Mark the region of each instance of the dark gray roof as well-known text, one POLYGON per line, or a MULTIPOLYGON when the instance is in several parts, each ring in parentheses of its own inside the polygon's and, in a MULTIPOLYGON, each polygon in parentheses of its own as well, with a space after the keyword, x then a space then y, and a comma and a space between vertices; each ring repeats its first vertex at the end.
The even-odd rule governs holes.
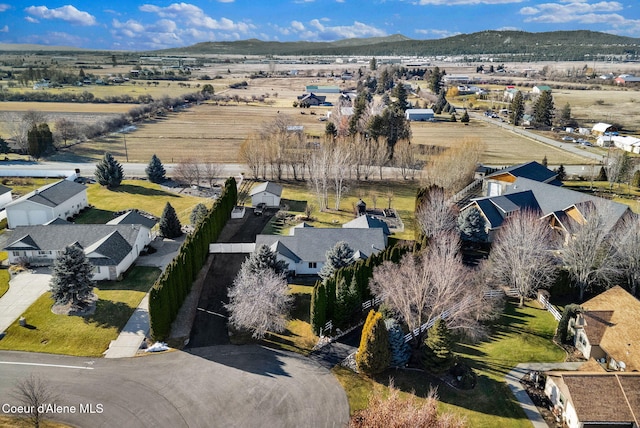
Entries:
POLYGON ((380 219, 368 214, 367 214, 356 217, 355 219, 348 222, 343 225, 343 228, 381 228, 387 236, 391 234, 387 223, 380 219))
POLYGON ((12 231, 8 239, 9 244, 4 249, 9 251, 30 249, 46 251, 52 251, 63 250, 66 246, 76 243, 86 250, 96 251, 102 255, 104 260, 109 260, 113 262, 108 264, 118 264, 128 254, 135 243, 140 230, 140 225, 109 225, 87 224, 63 224, 56 225, 18 226, 12 231))
MULTIPOLYGON (((489 179, 495 176, 505 174, 503 173, 508 173, 517 178, 522 177, 541 182, 546 182, 553 179, 557 176, 557 173, 535 161, 523 164, 512 166, 495 172, 486 176, 485 179, 489 179)), ((562 184, 555 180, 554 184, 562 184)))
POLYGON ((118 231, 113 231, 113 232, 85 249, 85 253, 89 256, 90 262, 97 266, 103 266, 116 265, 126 257, 132 251, 132 245, 129 244, 118 231))
POLYGON ((68 224, 72 224, 72 223, 64 219, 56 217, 56 218, 53 219, 43 224, 46 225, 55 225, 68 224))
POLYGON ((265 191, 269 193, 273 194, 279 197, 281 196, 283 188, 279 185, 275 183, 269 182, 263 182, 252 189, 250 193, 250 197, 258 193, 265 191))
POLYGON ((480 210, 488 221, 491 229, 500 227, 507 215, 521 209, 539 210, 540 209, 532 191, 524 191, 518 193, 491 197, 487 197, 476 199, 471 203, 475 202, 480 210))
POLYGON ((11 191, 12 189, 6 186, 0 184, 0 195, 2 195, 6 193, 11 191))
POLYGON ((111 220, 106 223, 110 225, 123 224, 140 224, 148 229, 152 229, 156 224, 157 220, 147 217, 134 210, 131 210, 111 220))
POLYGON ((358 251, 366 257, 385 248, 385 237, 382 228, 363 229, 357 228, 296 228, 293 236, 273 235, 257 235, 256 240, 256 246, 264 244, 270 247, 277 242, 284 246, 300 260, 307 261, 324 262, 327 251, 341 241, 346 241, 354 251, 358 251))
POLYGON ((60 180, 60 181, 44 186, 34 191, 29 193, 10 203, 8 206, 27 200, 50 207, 55 207, 61 204, 77 194, 87 190, 86 186, 67 180, 60 180))

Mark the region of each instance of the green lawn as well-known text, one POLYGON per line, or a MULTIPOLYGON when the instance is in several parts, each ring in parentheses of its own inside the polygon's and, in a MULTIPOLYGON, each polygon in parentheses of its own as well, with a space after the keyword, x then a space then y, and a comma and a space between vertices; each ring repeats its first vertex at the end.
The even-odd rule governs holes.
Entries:
POLYGON ((505 375, 517 364, 523 362, 543 362, 564 361, 565 353, 551 341, 557 323, 549 313, 537 307, 535 301, 519 309, 514 302, 508 302, 502 316, 494 325, 490 337, 481 343, 473 344, 460 344, 455 348, 456 353, 474 367, 478 376, 478 385, 471 391, 454 390, 426 373, 406 370, 389 370, 374 379, 363 377, 341 368, 332 370, 346 390, 352 413, 366 406, 369 395, 376 389, 385 389, 390 377, 394 379, 395 386, 406 392, 414 391, 420 397, 425 397, 431 386, 437 386, 440 399, 440 408, 463 416, 467 419, 469 427, 531 427, 530 423, 503 381, 505 375))
POLYGON ((0 297, 1 297, 7 292, 9 288, 9 284, 10 276, 9 271, 6 269, 0 269, 0 297))
POLYGON ((182 195, 162 189, 160 185, 144 180, 124 180, 118 188, 110 190, 97 184, 88 185, 88 201, 94 207, 76 218, 76 223, 88 224, 105 223, 113 218, 113 213, 119 211, 135 208, 148 212, 156 216, 160 217, 167 201, 174 207, 182 224, 188 224, 191 211, 196 204, 203 203, 210 208, 214 200, 207 198, 200 198, 187 195, 182 195))
POLYGON ((17 320, 7 329, 7 334, 0 342, 0 349, 9 350, 17 350, 81 356, 99 357, 107 348, 111 340, 115 340, 135 309, 160 273, 160 269, 148 267, 133 267, 122 281, 107 281, 99 282, 95 290, 99 298, 95 313, 86 317, 59 315, 51 313, 52 301, 48 292, 41 297, 23 313, 29 327, 19 327, 17 320))
POLYGON ((361 197, 366 203, 368 208, 387 208, 389 204, 388 198, 391 194, 391 206, 397 210, 405 226, 404 232, 393 234, 393 238, 414 240, 414 231, 415 225, 414 218, 415 198, 419 183, 415 181, 393 181, 389 180, 384 182, 353 182, 344 194, 340 204, 340 210, 335 210, 335 198, 329 193, 329 210, 322 212, 318 211, 316 197, 309 187, 302 183, 292 182, 279 183, 283 185, 282 203, 289 205, 293 214, 301 214, 304 210, 305 202, 316 207, 312 214, 316 221, 308 222, 317 227, 338 227, 354 218, 355 205, 361 197), (372 203, 375 196, 376 204, 372 203))
POLYGON ((640 205, 637 200, 640 195, 640 189, 636 187, 625 184, 614 184, 612 187, 608 181, 563 181, 564 186, 570 189, 589 193, 598 196, 610 198, 616 202, 628 205, 633 212, 640 213, 640 205))

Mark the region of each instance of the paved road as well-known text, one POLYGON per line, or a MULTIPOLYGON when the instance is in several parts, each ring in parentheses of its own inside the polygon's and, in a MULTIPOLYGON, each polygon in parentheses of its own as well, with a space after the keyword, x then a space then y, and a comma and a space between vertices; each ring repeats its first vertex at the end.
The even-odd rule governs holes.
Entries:
POLYGON ((330 371, 302 356, 251 345, 239 346, 227 345, 120 360, 95 359, 16 352, 0 352, 0 404, 17 404, 10 394, 17 382, 32 373, 43 378, 60 396, 55 404, 68 405, 102 405, 103 413, 57 414, 54 419, 81 427, 243 427, 344 427, 348 421, 349 409, 345 392, 330 371), (64 366, 60 367, 27 364, 42 364, 64 366))

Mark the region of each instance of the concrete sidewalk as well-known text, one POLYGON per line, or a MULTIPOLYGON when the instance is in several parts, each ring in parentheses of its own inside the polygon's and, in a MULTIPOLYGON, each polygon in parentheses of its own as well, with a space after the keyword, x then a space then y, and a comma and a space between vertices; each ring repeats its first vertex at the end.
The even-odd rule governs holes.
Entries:
POLYGON ((149 294, 147 293, 142 300, 121 332, 116 340, 112 341, 108 349, 104 354, 104 358, 118 358, 135 357, 150 328, 150 324, 148 308, 149 294))
POLYGON ((3 332, 31 306, 39 297, 50 289, 49 282, 51 278, 50 271, 44 268, 20 273, 11 279, 9 283, 9 289, 0 299, 0 333, 3 332))
POLYGON ((542 372, 552 370, 577 370, 584 362, 574 362, 572 363, 525 363, 519 364, 505 376, 505 381, 527 416, 531 422, 534 428, 548 428, 547 424, 532 401, 520 382, 521 378, 530 371, 538 371, 542 372))

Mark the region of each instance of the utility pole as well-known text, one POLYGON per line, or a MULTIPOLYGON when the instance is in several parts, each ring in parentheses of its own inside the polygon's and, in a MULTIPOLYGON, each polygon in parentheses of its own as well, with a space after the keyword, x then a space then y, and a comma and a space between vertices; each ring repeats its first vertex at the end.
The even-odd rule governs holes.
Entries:
POLYGON ((126 162, 128 163, 129 161, 128 157, 128 153, 126 141, 126 134, 123 132, 124 147, 125 149, 126 162))

